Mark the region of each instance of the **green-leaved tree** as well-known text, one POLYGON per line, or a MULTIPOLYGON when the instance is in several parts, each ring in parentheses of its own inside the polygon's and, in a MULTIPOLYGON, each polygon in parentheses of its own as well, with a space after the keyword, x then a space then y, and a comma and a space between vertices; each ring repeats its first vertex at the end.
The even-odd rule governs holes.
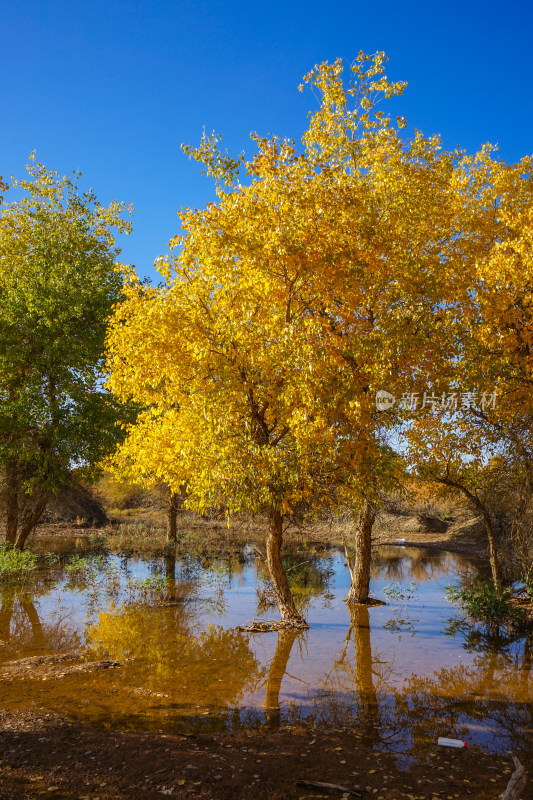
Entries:
POLYGON ((126 206, 115 202, 105 209, 92 192, 80 193, 77 175, 62 178, 35 161, 33 155, 28 178, 12 184, 24 193, 21 199, 3 206, 0 215, 0 487, 7 543, 20 549, 39 520, 50 498, 69 484, 74 468, 78 478, 89 474, 94 465, 116 446, 122 428, 116 422, 126 411, 103 387, 102 354, 108 318, 121 295, 123 279, 115 264, 119 251, 115 245, 114 232, 129 233, 131 223, 123 219, 126 206))

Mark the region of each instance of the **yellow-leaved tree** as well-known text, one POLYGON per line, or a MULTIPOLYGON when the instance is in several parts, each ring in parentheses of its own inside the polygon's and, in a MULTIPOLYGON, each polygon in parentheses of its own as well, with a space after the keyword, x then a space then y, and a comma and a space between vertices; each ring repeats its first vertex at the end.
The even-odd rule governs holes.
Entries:
POLYGON ((394 480, 397 461, 385 445, 386 431, 396 418, 376 410, 375 391, 384 388, 397 395, 431 376, 447 358, 434 329, 441 318, 442 296, 454 297, 462 256, 455 243, 457 222, 451 187, 458 156, 442 152, 439 138, 417 135, 405 143, 397 125, 375 108, 379 100, 402 92, 404 84, 390 83, 384 72, 384 54, 359 55, 345 83, 342 61, 317 66, 306 78, 321 100, 298 149, 292 141, 253 136, 258 151, 249 161, 220 151, 216 137, 204 137, 199 149, 186 148, 216 179, 218 201, 201 210, 180 213, 184 234, 171 241, 174 255, 157 261, 164 285, 146 288, 130 273, 125 300, 117 309, 108 339, 109 386, 121 398, 133 398, 145 407, 114 458, 114 469, 138 482, 164 481, 175 492, 186 482, 189 508, 224 507, 228 513, 267 510, 270 521, 266 555, 282 619, 291 626, 305 624, 295 607, 281 560, 284 521, 301 502, 314 510, 343 503, 362 509, 352 573, 351 603, 368 601, 371 529, 377 501, 394 480))
POLYGON ((457 217, 460 222, 460 246, 468 269, 463 272, 459 306, 443 301, 441 332, 449 358, 444 372, 426 393, 433 399, 413 417, 408 433, 408 458, 425 479, 463 497, 480 516, 486 531, 494 585, 500 591, 502 579, 500 558, 504 549, 507 563, 517 560, 525 580, 532 580, 533 540, 530 531, 533 514, 533 323, 533 159, 527 156, 515 165, 506 165, 488 145, 474 157, 463 157, 456 168, 452 184, 457 217))

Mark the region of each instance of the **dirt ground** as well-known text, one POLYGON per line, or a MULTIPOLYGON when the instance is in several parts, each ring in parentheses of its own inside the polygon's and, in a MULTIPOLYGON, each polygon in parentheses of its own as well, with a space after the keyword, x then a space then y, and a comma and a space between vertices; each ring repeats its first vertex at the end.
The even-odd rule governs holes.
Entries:
MULTIPOLYGON (((444 524, 445 530, 434 531, 416 514, 396 514, 381 512, 376 519, 373 532, 373 545, 388 544, 420 547, 432 550, 444 550, 472 557, 488 558, 486 539, 481 522, 469 510, 456 510, 448 522, 444 524)), ((125 513, 115 524, 101 528, 82 526, 78 527, 65 523, 46 523, 38 526, 28 543, 44 538, 77 538, 80 542, 91 537, 105 536, 109 547, 131 547, 134 551, 156 552, 166 546, 165 517, 148 509, 136 509, 125 513)), ((177 554, 182 550, 210 550, 241 545, 249 541, 264 542, 269 522, 260 515, 252 518, 231 517, 229 529, 225 522, 214 518, 206 518, 184 511, 178 518, 177 554)), ((353 523, 350 519, 332 517, 329 521, 313 521, 303 527, 292 525, 288 527, 284 537, 286 547, 303 543, 317 543, 340 546, 346 541, 349 545, 353 535, 353 523)))
MULTIPOLYGON (((173 798, 247 798, 277 800, 288 798, 341 798, 349 794, 341 790, 305 786, 298 781, 311 781, 335 784, 349 791, 351 796, 384 800, 443 800, 467 798, 494 800, 503 792, 514 769, 510 756, 492 756, 473 750, 457 750, 435 747, 424 763, 402 767, 395 756, 374 751, 356 735, 340 732, 317 733, 302 726, 242 734, 201 734, 187 737, 152 733, 100 730, 83 727, 51 714, 32 712, 9 713, 0 711, 0 800, 19 800, 42 797, 67 800, 155 800, 167 796, 173 798)), ((533 798, 531 783, 521 795, 524 800, 533 798)))

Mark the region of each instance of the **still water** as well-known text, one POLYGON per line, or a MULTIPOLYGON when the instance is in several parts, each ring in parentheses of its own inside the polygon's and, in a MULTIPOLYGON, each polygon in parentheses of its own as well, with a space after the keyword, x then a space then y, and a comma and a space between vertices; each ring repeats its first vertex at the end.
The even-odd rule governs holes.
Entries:
POLYGON ((350 581, 341 551, 308 549, 288 563, 295 597, 311 626, 306 632, 246 633, 237 628, 252 619, 276 619, 276 607, 271 607, 261 559, 251 544, 240 553, 217 557, 135 559, 106 554, 84 558, 66 568, 55 564, 31 581, 1 587, 0 630, 0 703, 5 709, 53 711, 93 725, 172 732, 295 724, 302 719, 316 727, 354 730, 374 748, 416 757, 433 747, 439 735, 459 738, 493 752, 532 752, 533 712, 532 641, 510 630, 494 641, 485 630, 466 624, 445 596, 445 585, 469 580, 480 569, 476 563, 456 555, 383 545, 374 556, 371 593, 388 604, 349 611, 344 601, 350 581), (77 657, 51 667, 22 669, 13 662, 30 657, 63 654, 77 657), (68 665, 107 660, 119 662, 120 666, 75 672, 68 665))

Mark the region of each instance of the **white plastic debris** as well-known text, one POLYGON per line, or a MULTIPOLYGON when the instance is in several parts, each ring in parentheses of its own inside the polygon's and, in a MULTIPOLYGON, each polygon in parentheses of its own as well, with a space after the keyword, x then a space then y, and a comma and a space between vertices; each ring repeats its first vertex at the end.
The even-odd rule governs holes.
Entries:
POLYGON ((451 747, 461 749, 467 748, 467 743, 461 740, 443 737, 438 737, 438 745, 443 746, 451 747))
POLYGON ((398 538, 397 537, 396 542, 401 543, 405 543, 406 541, 406 539, 404 538, 398 538))

